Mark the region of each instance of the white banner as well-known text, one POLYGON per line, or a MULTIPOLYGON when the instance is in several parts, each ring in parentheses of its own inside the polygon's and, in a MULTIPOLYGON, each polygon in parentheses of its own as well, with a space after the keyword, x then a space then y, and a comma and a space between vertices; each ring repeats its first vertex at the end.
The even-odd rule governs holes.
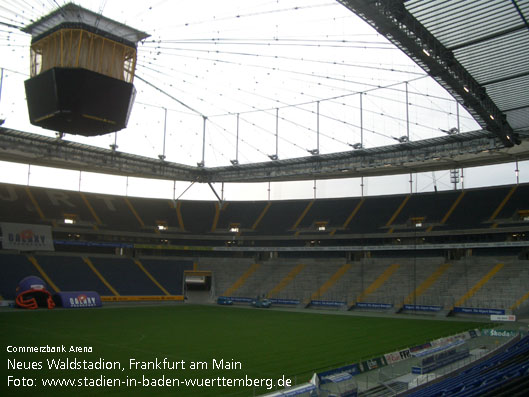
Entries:
POLYGON ((54 251, 51 226, 13 223, 0 223, 0 227, 2 231, 2 245, 3 249, 10 249, 22 251, 54 251))
POLYGON ((516 316, 514 315, 491 315, 491 321, 498 321, 502 322, 511 321, 516 321, 516 316))

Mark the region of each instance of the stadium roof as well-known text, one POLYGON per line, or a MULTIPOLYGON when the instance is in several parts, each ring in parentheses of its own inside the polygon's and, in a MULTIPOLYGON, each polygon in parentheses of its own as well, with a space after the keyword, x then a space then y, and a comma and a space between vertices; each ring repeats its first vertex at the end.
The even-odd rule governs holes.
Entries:
POLYGON ((480 0, 469 2, 454 0, 441 1, 429 0, 338 0, 357 14, 406 53, 470 111, 482 128, 491 130, 504 140, 507 146, 518 142, 512 130, 529 128, 529 30, 529 0, 480 0))
POLYGON ((506 1, 500 0, 475 1, 471 4, 459 1, 440 2, 431 0, 425 1, 412 0, 405 2, 406 7, 455 57, 483 88, 502 113, 506 114, 508 123, 514 130, 529 127, 529 1, 519 0, 506 1))
POLYGON ((0 127, 0 159, 61 168, 79 169, 95 172, 160 179, 205 182, 256 182, 343 178, 390 175, 441 170, 520 161, 529 159, 529 131, 524 132, 522 144, 506 148, 500 139, 491 132, 482 130, 366 149, 258 163, 254 163, 220 167, 195 167, 116 151, 34 134, 22 132, 0 127))
POLYGON ((482 130, 455 136, 444 136, 372 148, 270 161, 219 167, 197 167, 90 146, 22 132, 9 128, 0 128, 0 159, 10 161, 117 174, 166 179, 211 182, 244 182, 321 179, 399 174, 495 164, 529 159, 529 51, 528 0, 477 0, 470 3, 454 0, 439 1, 427 0, 337 0, 365 20, 403 51, 438 82, 465 107, 481 126, 482 130))

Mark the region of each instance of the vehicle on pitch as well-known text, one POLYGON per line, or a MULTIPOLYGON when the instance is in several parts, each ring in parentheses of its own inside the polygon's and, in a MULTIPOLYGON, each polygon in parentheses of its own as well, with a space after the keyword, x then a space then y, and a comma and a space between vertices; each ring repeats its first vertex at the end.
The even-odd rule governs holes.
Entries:
POLYGON ((217 298, 217 304, 222 305, 233 305, 233 301, 228 297, 221 296, 217 298))
POLYGON ((270 307, 272 303, 269 299, 263 298, 258 298, 254 300, 252 300, 251 304, 253 307, 262 308, 268 308, 270 307))

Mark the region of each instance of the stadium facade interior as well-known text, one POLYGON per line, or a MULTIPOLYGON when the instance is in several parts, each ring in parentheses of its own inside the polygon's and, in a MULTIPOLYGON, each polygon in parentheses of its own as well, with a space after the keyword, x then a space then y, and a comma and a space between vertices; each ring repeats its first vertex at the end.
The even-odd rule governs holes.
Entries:
MULTIPOLYGON (((212 303, 225 296, 231 302, 247 304, 253 300, 268 299, 273 305, 306 309, 323 309, 417 314, 444 317, 454 316, 515 315, 521 318, 529 316, 529 183, 436 192, 346 198, 264 201, 200 201, 153 199, 80 192, 2 183, 0 187, 0 219, 2 226, 0 294, 4 300, 15 300, 15 285, 28 274, 41 277, 54 292, 67 290, 96 291, 104 301, 167 300, 212 303), (15 246, 26 238, 7 232, 12 224, 26 224, 46 227, 53 241, 52 249, 25 251, 15 246)), ((425 10, 441 8, 432 1, 340 1, 400 47, 467 108, 483 130, 465 136, 437 138, 435 147, 454 152, 441 164, 431 143, 426 150, 420 143, 403 142, 387 150, 358 150, 358 156, 348 155, 311 156, 304 159, 210 169, 167 163, 156 169, 146 159, 136 156, 115 158, 113 151, 97 150, 98 158, 85 146, 63 144, 58 151, 57 141, 1 128, 2 159, 76 168, 81 164, 92 170, 204 182, 283 180, 356 176, 424 171, 528 159, 529 112, 527 91, 516 93, 515 87, 527 86, 527 62, 523 71, 505 67, 507 58, 514 55, 506 50, 492 63, 479 58, 478 52, 466 52, 468 48, 494 40, 509 40, 509 34, 519 34, 529 42, 527 19, 521 27, 491 33, 449 46, 455 26, 448 30, 439 29, 425 10), (480 83, 479 68, 503 75, 488 84, 480 83), (467 147, 485 145, 473 153, 467 147), (497 155, 485 154, 490 146, 497 155), (364 168, 351 166, 357 160, 364 168)), ((527 338, 515 347, 521 349, 527 363, 527 338)), ((522 0, 512 1, 521 14, 522 0)), ((527 378, 526 366, 519 373, 527 378)), ((453 4, 453 12, 463 11, 453 4)))
POLYGON ((52 226, 54 254, 38 253, 27 255, 3 252, 6 263, 18 263, 2 279, 2 296, 13 299, 13 285, 24 276, 40 268, 60 291, 75 280, 77 290, 97 290, 102 296, 151 295, 183 295, 184 271, 203 271, 212 273, 211 296, 253 297, 257 295, 295 301, 309 306, 312 301, 329 301, 327 305, 346 305, 352 309, 362 302, 391 306, 400 312, 404 304, 438 306, 450 312, 454 306, 500 309, 510 313, 527 304, 528 255, 527 238, 529 184, 409 195, 379 196, 365 198, 246 202, 178 201, 105 195, 2 184, 0 188, 1 220, 5 222, 52 226), (86 273, 86 277, 78 278, 79 272, 86 273))

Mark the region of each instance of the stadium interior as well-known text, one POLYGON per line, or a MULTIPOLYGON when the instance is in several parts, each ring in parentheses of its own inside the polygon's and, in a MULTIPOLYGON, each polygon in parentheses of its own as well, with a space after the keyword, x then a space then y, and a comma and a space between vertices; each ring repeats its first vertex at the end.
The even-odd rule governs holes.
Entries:
MULTIPOLYGON (((2 228, 0 258, 0 302, 13 302, 17 297, 16 285, 31 274, 44 280, 52 294, 64 291, 95 291, 104 303, 153 301, 162 304, 249 305, 318 313, 326 311, 348 315, 372 313, 397 318, 423 317, 447 320, 473 319, 486 323, 495 315, 518 320, 516 335, 489 354, 413 389, 406 383, 381 380, 376 391, 363 390, 360 395, 395 395, 426 396, 439 395, 522 396, 529 386, 529 338, 526 334, 529 315, 529 182, 472 188, 406 193, 335 198, 264 200, 222 200, 212 188, 218 200, 159 199, 58 189, 0 182, 0 224, 2 228), (13 249, 27 237, 8 232, 13 225, 30 225, 50 231, 53 249, 13 249)), ((82 144, 67 142, 59 130, 56 138, 39 136, 10 128, 0 127, 0 160, 132 176, 204 183, 289 181, 380 176, 455 169, 529 160, 529 115, 527 55, 517 53, 529 40, 529 2, 512 0, 508 18, 510 28, 494 25, 489 32, 469 34, 467 41, 455 38, 460 20, 447 17, 472 12, 458 1, 443 2, 448 10, 444 17, 440 2, 411 0, 341 0, 337 1, 364 20, 406 54, 464 107, 482 130, 410 142, 409 135, 398 143, 380 148, 364 148, 362 144, 353 150, 322 155, 315 149, 310 156, 283 160, 272 155, 270 162, 243 164, 232 160, 232 166, 204 167, 206 116, 201 162, 194 167, 165 160, 165 131, 163 157, 153 159, 82 144), (504 46, 497 54, 482 54, 484 46, 504 46), (510 58, 526 57, 509 68, 510 58), (518 47, 505 45, 515 39, 518 47)), ((104 134, 126 125, 135 93, 131 82, 126 84, 119 126, 107 121, 109 108, 96 99, 95 117, 79 111, 72 124, 71 109, 48 109, 35 98, 33 118, 46 127, 72 128, 72 134, 104 134)), ((420 375, 471 356, 468 348, 459 349, 459 341, 418 361, 420 375)), ((357 395, 358 387, 338 395, 310 386, 295 391, 275 392, 274 396, 357 395)), ((133 80, 137 41, 123 45, 127 52, 127 75, 133 80)), ((46 83, 35 83, 27 95, 37 95, 53 83, 61 71, 48 71, 46 83)), ((320 385, 344 382, 352 368, 320 377, 320 385)), ((490 8, 477 6, 474 12, 484 18, 504 9, 498 0, 490 8)), ((79 49, 71 63, 79 62, 83 33, 76 28, 67 31, 79 49)), ((35 53, 54 47, 48 42, 31 47, 35 53)), ((59 29, 48 40, 63 40, 59 29)), ((113 37, 100 38, 101 49, 113 37)), ((60 101, 69 105, 69 89, 60 101)), ((476 337, 469 330, 465 340, 476 337)))
POLYGON ((4 263, 16 263, 2 279, 1 296, 13 298, 13 284, 27 274, 37 270, 59 290, 70 288, 97 291, 101 296, 184 295, 184 271, 205 271, 213 274, 209 300, 216 296, 249 297, 256 295, 304 303, 309 307, 312 300, 341 302, 354 309, 357 302, 389 304, 399 312, 405 304, 442 306, 448 312, 455 306, 488 307, 512 312, 527 305, 528 256, 527 237, 529 184, 407 195, 379 196, 362 198, 249 202, 178 201, 115 196, 3 184, 0 186, 1 218, 6 222, 48 225, 52 227, 55 252, 26 255, 2 251, 4 263))

